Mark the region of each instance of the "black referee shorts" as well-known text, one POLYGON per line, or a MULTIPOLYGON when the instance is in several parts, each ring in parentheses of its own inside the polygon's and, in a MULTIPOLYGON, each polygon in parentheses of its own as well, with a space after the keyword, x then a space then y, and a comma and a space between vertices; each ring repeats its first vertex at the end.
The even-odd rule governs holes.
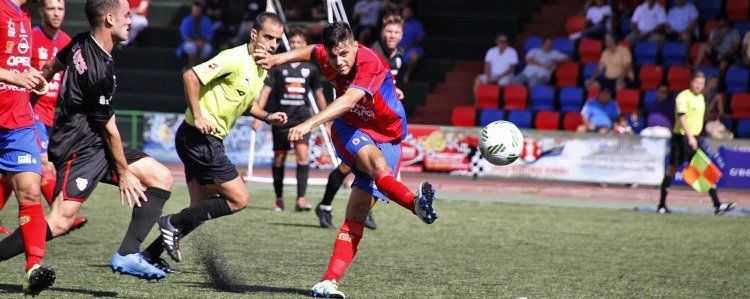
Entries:
MULTIPOLYGON (((688 139, 685 135, 676 134, 672 134, 670 149, 670 165, 677 167, 681 166, 685 162, 689 162, 692 158, 696 151, 692 150, 689 144, 688 139)), ((698 148, 702 149, 701 144, 702 144, 701 139, 702 138, 696 137, 698 144, 698 148)))
MULTIPOLYGON (((101 182, 113 185, 118 185, 119 181, 114 163, 110 162, 109 155, 106 148, 97 148, 95 149, 87 149, 74 153, 68 160, 61 163, 54 163, 57 170, 56 178, 57 182, 54 192, 56 197, 62 191, 63 199, 81 202, 86 201, 93 191, 99 182, 101 182)), ((125 158, 128 165, 148 156, 148 155, 127 145, 123 145, 125 158)))
MULTIPOLYGON (((272 126, 273 149, 275 153, 281 151, 285 152, 291 150, 291 143, 288 139, 289 131, 290 127, 280 128, 276 126, 272 126)), ((295 144, 301 144, 299 143, 307 144, 309 143, 310 133, 306 133, 301 140, 295 141, 295 144)))
POLYGON ((201 133, 198 129, 184 122, 183 122, 177 130, 175 140, 175 145, 177 153, 184 165, 185 175, 188 182, 193 179, 197 179, 200 185, 206 185, 213 184, 217 182, 225 182, 233 180, 239 176, 235 166, 226 155, 222 140, 212 135, 205 134, 201 133))

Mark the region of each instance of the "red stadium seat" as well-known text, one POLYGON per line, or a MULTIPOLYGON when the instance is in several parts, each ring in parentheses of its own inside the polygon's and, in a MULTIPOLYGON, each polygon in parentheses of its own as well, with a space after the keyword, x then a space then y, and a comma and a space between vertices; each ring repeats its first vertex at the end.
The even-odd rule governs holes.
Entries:
POLYGON ((541 130, 558 130, 560 121, 560 113, 556 111, 539 111, 536 115, 534 124, 536 129, 541 130))
POLYGON ((743 21, 748 19, 748 14, 750 11, 750 1, 746 0, 726 0, 726 6, 727 16, 730 21, 743 21))
POLYGON ((645 65, 641 67, 639 75, 640 85, 641 90, 655 89, 662 83, 664 74, 662 66, 650 65, 645 65))
POLYGON ((586 100, 598 96, 600 89, 601 88, 596 87, 592 87, 594 88, 591 88, 587 91, 586 100))
POLYGON ((504 107, 505 110, 525 110, 527 105, 528 91, 525 85, 518 85, 512 84, 506 86, 503 91, 504 107))
POLYGON ((750 118, 750 93, 736 93, 732 96, 731 101, 732 117, 736 119, 750 118))
MULTIPOLYGON (((690 59, 691 63, 694 63, 697 58, 699 49, 702 44, 703 43, 696 42, 691 45, 690 55, 690 59)), ((711 65, 706 54, 703 59, 699 64, 701 66, 711 66, 711 65)))
POLYGON ((451 118, 452 123, 454 126, 467 127, 471 127, 475 125, 476 119, 476 115, 477 111, 474 107, 464 106, 458 106, 453 108, 451 118))
POLYGON ((477 95, 475 106, 478 108, 498 108, 499 99, 500 91, 500 87, 495 84, 482 84, 477 87, 476 95, 477 95))
POLYGON ((600 40, 590 39, 583 39, 579 42, 578 49, 578 53, 580 57, 580 63, 595 63, 599 61, 601 55, 602 49, 602 43, 600 40))
POLYGON ((570 62, 565 62, 558 65, 555 71, 555 76, 557 80, 557 87, 578 86, 578 80, 580 67, 578 63, 570 62))
POLYGON ((708 37, 713 29, 717 27, 716 21, 714 20, 710 20, 706 22, 703 29, 703 35, 706 37, 708 37))
POLYGON ((563 129, 567 131, 576 131, 579 125, 583 123, 581 113, 576 111, 572 111, 565 114, 563 120, 563 129))
POLYGON ((667 76, 667 81, 669 85, 669 89, 674 92, 675 91, 681 91, 685 89, 688 89, 690 85, 691 71, 689 68, 680 66, 673 66, 669 68, 667 76))
POLYGON ((617 91, 615 98, 620 108, 621 113, 625 114, 627 113, 631 113, 637 110, 640 100, 640 94, 639 90, 635 89, 630 89, 624 88, 617 91))
POLYGON ((568 35, 578 32, 582 32, 585 27, 586 22, 586 18, 583 16, 573 15, 575 16, 570 16, 567 18, 566 27, 566 31, 568 35))

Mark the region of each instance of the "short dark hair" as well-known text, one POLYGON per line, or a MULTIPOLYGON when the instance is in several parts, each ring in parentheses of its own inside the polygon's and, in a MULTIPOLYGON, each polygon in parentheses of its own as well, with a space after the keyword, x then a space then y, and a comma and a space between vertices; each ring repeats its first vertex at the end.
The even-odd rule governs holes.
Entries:
POLYGON ((283 21, 278 14, 270 12, 263 12, 256 17, 252 28, 256 30, 256 31, 260 31, 263 27, 265 23, 265 22, 269 21, 273 23, 278 24, 283 26, 283 21))
MULTIPOLYGON (((49 0, 40 0, 39 3, 40 1, 40 6, 42 7, 46 7, 47 5, 47 1, 49 0)), ((57 0, 60 1, 65 1, 63 0, 57 0)))
POLYGON ((383 27, 393 24, 403 27, 404 25, 403 17, 399 14, 394 13, 390 13, 388 14, 387 14, 383 17, 382 22, 383 27))
POLYGON ((85 4, 85 13, 89 24, 91 28, 97 28, 101 26, 100 22, 103 16, 108 13, 112 12, 119 7, 120 3, 118 0, 87 0, 85 4))
POLYGON ((297 28, 292 30, 291 29, 288 35, 289 39, 290 39, 296 36, 300 36, 301 37, 307 42, 307 35, 305 31, 301 29, 297 28))
POLYGON ((326 25, 322 32, 322 38, 323 44, 325 48, 330 50, 338 45, 343 42, 350 41, 354 41, 352 30, 349 25, 343 22, 337 22, 326 25))
POLYGON ((701 78, 706 79, 706 77, 704 73, 700 71, 697 71, 693 73, 692 77, 693 81, 695 79, 701 78))

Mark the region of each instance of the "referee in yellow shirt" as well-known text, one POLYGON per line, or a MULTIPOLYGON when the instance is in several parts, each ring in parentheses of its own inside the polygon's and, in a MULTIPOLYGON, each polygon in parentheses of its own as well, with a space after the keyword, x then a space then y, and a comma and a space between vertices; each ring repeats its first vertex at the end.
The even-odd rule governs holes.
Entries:
MULTIPOLYGON (((698 139, 702 131, 704 123, 704 116, 706 105, 702 92, 705 86, 705 75, 701 72, 695 72, 690 83, 690 88, 679 93, 675 101, 675 122, 671 141, 670 154, 670 162, 661 185, 660 201, 656 211, 660 214, 667 214, 672 212, 666 207, 666 199, 668 191, 677 169, 686 161, 690 161, 700 145, 698 139)), ((723 203, 719 200, 716 188, 712 188, 709 192, 711 198, 714 206, 716 215, 720 215, 734 208, 736 203, 723 203)))
POLYGON ((167 272, 174 272, 159 256, 165 249, 172 259, 179 262, 182 258, 179 248, 179 240, 206 221, 235 213, 245 208, 249 200, 249 193, 237 170, 225 154, 223 140, 239 116, 247 112, 252 116, 272 124, 282 124, 286 122, 286 114, 279 112, 270 114, 259 108, 255 102, 263 87, 267 71, 256 64, 251 54, 259 49, 274 53, 281 42, 284 29, 282 20, 275 13, 261 13, 255 20, 254 26, 251 30, 251 39, 247 44, 223 51, 213 58, 185 72, 183 78, 188 105, 184 121, 176 132, 175 143, 176 151, 184 165, 191 205, 176 214, 162 216, 158 222, 161 234, 143 253, 144 257, 167 272))

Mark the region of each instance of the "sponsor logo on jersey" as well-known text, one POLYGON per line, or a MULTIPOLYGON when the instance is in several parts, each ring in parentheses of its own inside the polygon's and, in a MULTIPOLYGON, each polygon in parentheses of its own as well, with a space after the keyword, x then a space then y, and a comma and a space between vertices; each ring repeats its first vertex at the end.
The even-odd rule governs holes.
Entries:
POLYGON ((75 49, 73 57, 73 61, 77 71, 79 74, 83 74, 87 69, 87 66, 81 52, 80 44, 75 45, 75 49))
POLYGON ((80 190, 78 191, 83 191, 88 185, 88 180, 84 178, 79 178, 81 177, 75 179, 76 187, 80 190))
POLYGON ((374 119, 375 117, 375 112, 372 110, 358 104, 353 108, 351 110, 350 108, 349 112, 355 114, 359 117, 365 119, 363 120, 374 119))
POLYGON ((19 225, 25 225, 25 224, 30 222, 31 221, 31 217, 29 216, 21 216, 23 217, 19 217, 19 225))
POLYGON ((288 70, 282 70, 282 76, 288 76, 288 70))
POLYGON ((36 159, 33 158, 31 154, 25 154, 27 155, 22 155, 17 157, 17 163, 20 164, 34 164, 36 163, 36 159))
POLYGON ((13 41, 7 41, 6 43, 5 52, 6 54, 10 54, 13 53, 13 50, 15 46, 15 42, 13 41))
POLYGON ((111 97, 108 98, 103 95, 99 97, 99 104, 102 105, 109 105, 111 101, 111 97))
POLYGON ((19 56, 10 56, 6 61, 6 65, 9 66, 24 66, 31 67, 30 59, 29 57, 19 56))
POLYGON ((8 20, 7 25, 7 37, 15 37, 16 35, 15 24, 12 20, 8 20))
POLYGON ((22 38, 19 42, 17 46, 18 51, 22 54, 26 54, 30 48, 30 45, 27 38, 22 38))
POLYGON ((357 145, 360 143, 360 139, 358 138, 356 138, 352 140, 352 144, 356 146, 357 145))
POLYGON ((338 234, 337 239, 343 241, 347 242, 351 242, 351 238, 349 234, 343 232, 338 234))
POLYGON ((210 70, 214 70, 214 69, 218 68, 218 64, 214 63, 210 63, 208 66, 208 67, 210 70))
POLYGON ((39 59, 42 60, 47 60, 49 56, 48 57, 48 52, 46 48, 42 47, 38 48, 38 54, 37 54, 39 59))
POLYGON ((301 71, 302 76, 305 78, 307 78, 310 74, 310 69, 308 68, 302 68, 301 71))

